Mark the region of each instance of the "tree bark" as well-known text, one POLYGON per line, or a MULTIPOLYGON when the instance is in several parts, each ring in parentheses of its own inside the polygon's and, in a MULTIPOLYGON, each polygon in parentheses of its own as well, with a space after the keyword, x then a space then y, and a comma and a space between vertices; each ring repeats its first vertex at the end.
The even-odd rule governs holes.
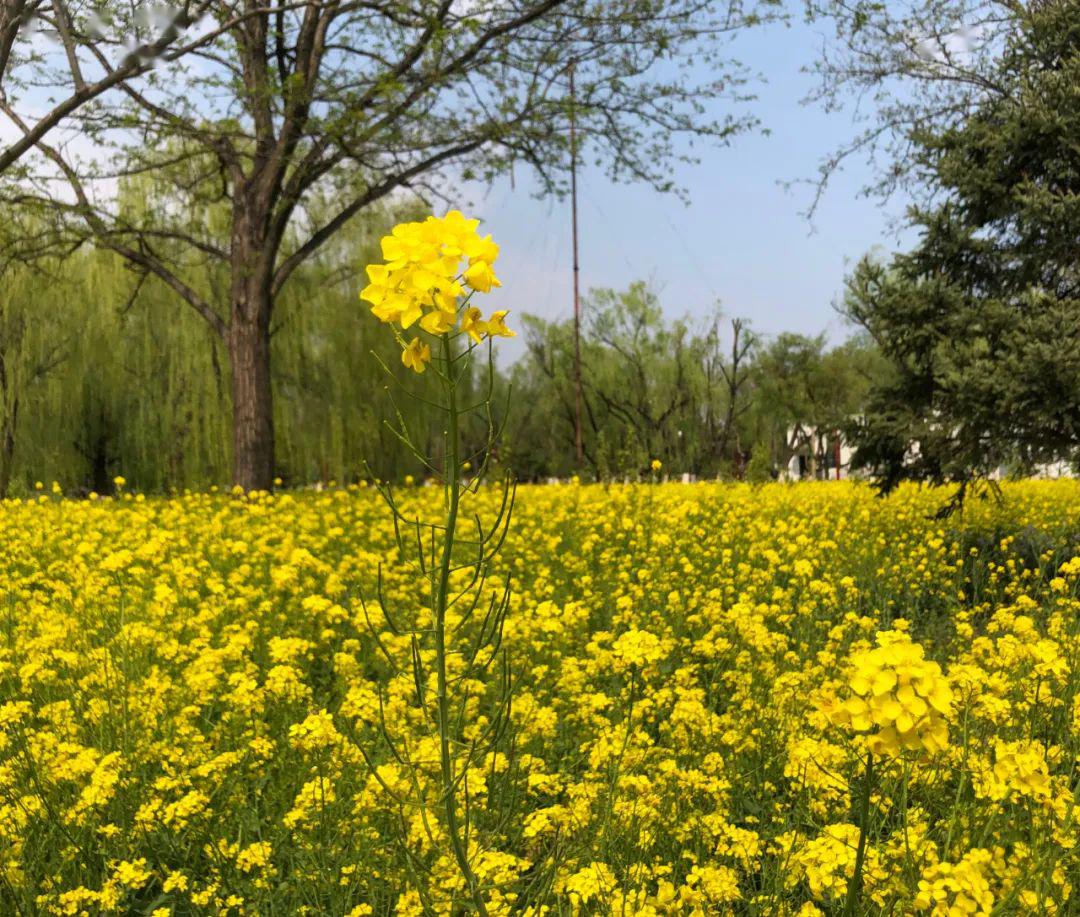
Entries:
POLYGON ((0 500, 8 496, 14 465, 15 446, 16 444, 15 433, 18 417, 19 403, 16 398, 12 403, 9 411, 0 425, 0 500))
POLYGON ((270 369, 270 345, 269 324, 256 320, 233 321, 229 334, 229 348, 232 372, 233 430, 233 483, 247 490, 270 490, 273 485, 274 451, 273 408, 270 369))
POLYGON ((244 295, 233 303, 232 318, 226 337, 231 366, 233 420, 233 483, 247 491, 272 489, 274 474, 274 432, 270 345, 270 318, 272 307, 269 285, 259 283, 258 278, 252 277, 242 284, 244 295))
POLYGON ((18 396, 12 396, 8 389, 10 384, 5 353, 0 350, 0 411, 2 411, 2 423, 0 423, 0 499, 7 498, 14 463, 15 441, 15 432, 18 419, 19 401, 18 396))
POLYGON ((233 175, 236 182, 230 252, 230 319, 225 335, 231 366, 233 417, 233 484, 247 491, 273 489, 275 454, 272 383, 271 378, 271 320, 274 304, 273 277, 280 236, 273 229, 272 210, 273 188, 263 171, 248 180, 238 171, 233 175))

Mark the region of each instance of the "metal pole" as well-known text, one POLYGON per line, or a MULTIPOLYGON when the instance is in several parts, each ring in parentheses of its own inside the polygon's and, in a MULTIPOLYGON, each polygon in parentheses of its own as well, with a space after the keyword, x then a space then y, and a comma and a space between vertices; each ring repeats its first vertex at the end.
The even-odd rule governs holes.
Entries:
POLYGON ((582 424, 582 389, 580 337, 579 259, 576 162, 577 153, 574 105, 575 101, 574 86, 574 66, 572 62, 569 66, 570 113, 570 155, 572 214, 573 280, 574 330, 574 372, 575 394, 575 444, 577 467, 581 468, 584 462, 582 424))

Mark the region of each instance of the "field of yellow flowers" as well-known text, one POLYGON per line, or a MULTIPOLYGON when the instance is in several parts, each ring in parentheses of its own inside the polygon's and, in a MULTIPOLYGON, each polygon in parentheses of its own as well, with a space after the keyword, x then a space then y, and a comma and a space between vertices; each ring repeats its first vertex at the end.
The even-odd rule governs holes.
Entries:
MULTIPOLYGON (((944 494, 911 488, 879 500, 867 486, 834 482, 796 485, 568 485, 519 488, 511 532, 489 578, 511 588, 500 644, 506 655, 484 678, 463 678, 458 723, 463 744, 492 730, 491 696, 510 712, 460 784, 469 856, 491 914, 1080 914, 1080 767, 1080 483, 1028 482, 1004 485, 1004 501, 971 501, 962 514, 935 520, 944 494)), ((423 706, 431 694, 414 673, 429 655, 417 572, 404 562, 385 508, 370 487, 298 493, 69 500, 52 495, 0 507, 0 915, 396 915, 466 913, 461 879, 442 847, 423 706)), ((447 619, 450 670, 477 628, 457 609, 447 619)), ((395 495, 403 516, 442 500, 442 489, 414 486, 395 495)), ((481 520, 497 513, 500 491, 478 493, 481 520)))

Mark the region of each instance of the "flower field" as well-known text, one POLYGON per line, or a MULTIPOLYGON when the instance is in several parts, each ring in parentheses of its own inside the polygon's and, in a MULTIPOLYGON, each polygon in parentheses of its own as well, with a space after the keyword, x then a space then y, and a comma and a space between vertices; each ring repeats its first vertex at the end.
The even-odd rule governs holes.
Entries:
MULTIPOLYGON (((487 675, 460 668, 491 609, 451 607, 446 624, 458 749, 483 747, 459 775, 464 841, 489 914, 1080 914, 1080 767, 1080 485, 1071 481, 1005 484, 1003 502, 975 500, 953 517, 933 518, 945 494, 908 488, 882 501, 865 486, 835 482, 797 485, 567 485, 519 488, 508 538, 487 573, 493 605, 508 582, 510 598, 487 675)), ((389 515, 372 487, 272 495, 66 500, 52 494, 0 507, 0 915, 399 915, 469 913, 461 874, 445 848, 425 678, 432 655, 422 573, 403 558, 389 515)), ((443 490, 416 486, 394 494, 402 516, 440 511, 443 490)), ((483 527, 498 515, 502 491, 483 488, 472 501, 483 527)))

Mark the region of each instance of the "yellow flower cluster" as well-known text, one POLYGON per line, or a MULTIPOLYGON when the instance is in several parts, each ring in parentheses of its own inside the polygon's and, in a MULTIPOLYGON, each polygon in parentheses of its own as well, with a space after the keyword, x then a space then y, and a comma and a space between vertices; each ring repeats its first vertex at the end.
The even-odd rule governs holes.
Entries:
POLYGON ((663 656, 663 648, 659 639, 654 634, 644 631, 633 629, 621 635, 614 643, 612 647, 612 656, 617 668, 624 669, 634 666, 643 667, 658 662, 663 656))
MULTIPOLYGON (((1074 561, 1080 481, 1005 483, 1003 502, 971 503, 962 519, 933 520, 943 494, 906 486, 884 500, 855 483, 521 486, 513 528, 489 576, 513 587, 505 628, 515 690, 505 743, 467 763, 470 856, 492 917, 574 915, 821 917, 841 912, 854 874, 867 741, 876 738, 860 914, 1080 914, 1076 728, 1080 721, 1080 563, 1074 561)), ((437 777, 439 750, 419 707, 438 698, 437 678, 413 678, 411 633, 432 623, 416 600, 416 573, 401 563, 393 524, 373 488, 354 485, 291 493, 67 500, 56 494, 0 506, 0 914, 57 915, 451 917, 462 910, 463 878, 446 851, 437 777), (407 664, 395 672, 379 647, 407 664)), ((456 604, 447 613, 449 677, 463 682, 460 744, 467 750, 487 732, 494 687, 462 662, 486 613, 456 604)), ((442 489, 416 486, 397 495, 404 516, 439 517, 442 489)), ((474 504, 486 529, 499 512, 501 491, 480 486, 474 504)), ((469 584, 465 569, 450 574, 454 592, 469 584)), ((419 645, 425 676, 432 672, 430 649, 419 645)))
MULTIPOLYGON (((416 324, 431 335, 439 336, 456 331, 468 335, 476 344, 491 336, 515 336, 505 325, 506 311, 496 311, 486 320, 479 309, 467 304, 473 292, 487 293, 502 285, 492 269, 500 250, 489 234, 481 237, 477 231, 479 220, 466 218, 456 209, 441 218, 431 215, 425 221, 400 223, 380 242, 385 263, 367 266, 368 283, 359 296, 371 304, 373 314, 383 322, 399 325, 404 331, 416 324)), ((431 358, 430 346, 417 336, 403 348, 402 363, 417 372, 422 372, 431 358)))
POLYGON ((953 695, 938 663, 924 659, 924 649, 901 630, 877 633, 878 646, 858 654, 853 659, 849 684, 851 695, 845 702, 830 704, 829 713, 834 724, 847 726, 860 733, 873 731, 868 743, 871 750, 879 754, 898 755, 905 751, 921 750, 930 753, 943 752, 948 740, 947 719, 952 711, 953 695))
POLYGON ((989 916, 993 911, 994 899, 988 880, 984 874, 992 859, 991 852, 980 849, 969 851, 959 863, 938 863, 926 869, 918 884, 915 906, 920 912, 927 912, 935 917, 965 917, 969 915, 989 916))
MULTIPOLYGON (((834 824, 826 827, 822 835, 808 843, 795 857, 795 862, 805 879, 814 901, 843 900, 847 894, 850 881, 854 875, 860 829, 850 824, 834 824)), ((873 896, 876 892, 876 886, 886 878, 876 851, 871 850, 863 869, 863 883, 873 896)))
POLYGON ((977 794, 982 797, 1001 801, 1012 796, 1046 799, 1050 797, 1052 787, 1045 749, 1037 743, 1025 740, 1010 742, 994 740, 994 764, 974 771, 974 782, 977 794))

